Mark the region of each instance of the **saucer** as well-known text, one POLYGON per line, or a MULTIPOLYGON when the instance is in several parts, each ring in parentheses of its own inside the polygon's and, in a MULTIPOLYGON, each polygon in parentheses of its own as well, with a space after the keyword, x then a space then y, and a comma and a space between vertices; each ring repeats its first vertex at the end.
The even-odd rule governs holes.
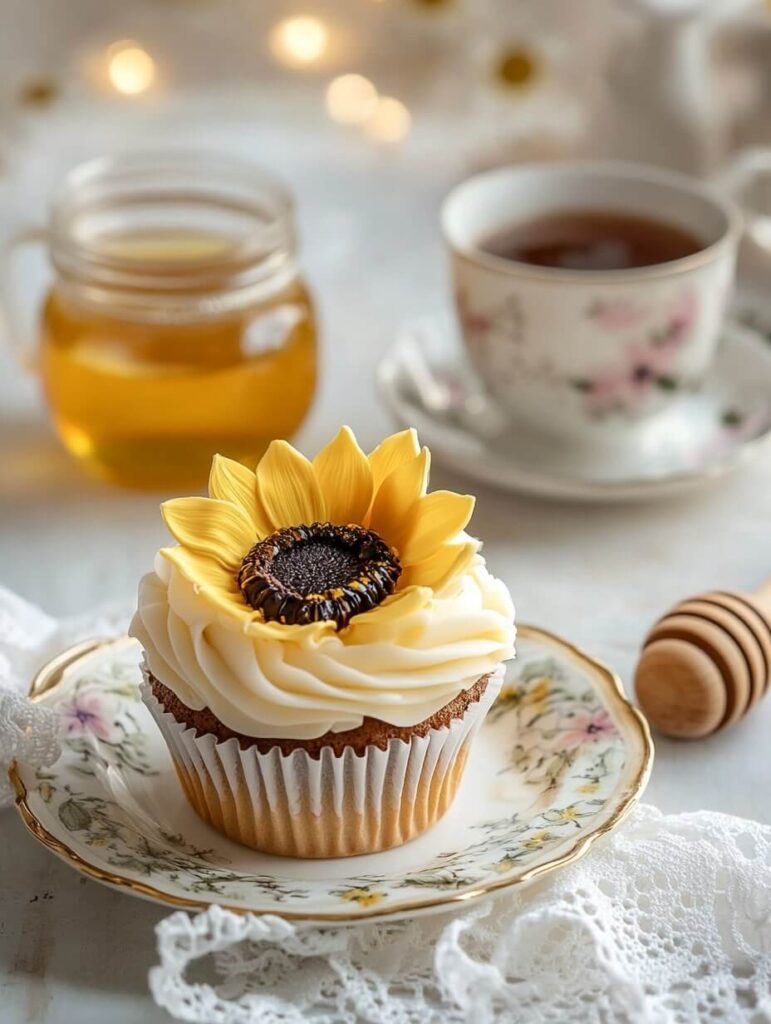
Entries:
POLYGON ((511 490, 559 499, 614 501, 653 497, 680 491, 727 472, 758 452, 771 433, 771 318, 747 307, 728 322, 715 364, 699 391, 683 391, 668 408, 649 420, 598 429, 596 446, 551 438, 516 422, 488 394, 470 365, 451 312, 438 313, 408 323, 378 368, 378 383, 383 400, 400 425, 417 427, 421 440, 442 463, 475 479, 511 490))
POLYGON ((61 756, 52 767, 36 770, 19 763, 10 768, 19 810, 32 835, 78 870, 109 885, 171 906, 201 908, 216 903, 235 911, 278 914, 287 918, 343 922, 428 912, 526 882, 578 858, 619 823, 645 788, 654 753, 644 717, 626 701, 619 680, 606 668, 559 638, 536 628, 519 627, 518 657, 474 744, 459 795, 447 815, 432 830, 401 847, 375 854, 335 860, 298 860, 264 855, 229 841, 198 818, 185 799, 163 739, 139 695, 140 646, 128 638, 87 643, 69 651, 44 668, 34 682, 30 696, 59 711, 65 730, 61 756))

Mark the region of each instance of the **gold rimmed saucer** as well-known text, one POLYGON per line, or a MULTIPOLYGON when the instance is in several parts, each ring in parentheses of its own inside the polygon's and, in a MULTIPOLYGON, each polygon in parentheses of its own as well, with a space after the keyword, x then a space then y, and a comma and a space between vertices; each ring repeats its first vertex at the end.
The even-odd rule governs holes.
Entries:
POLYGON ((272 913, 293 919, 344 922, 436 911, 529 881, 577 859, 620 822, 644 790, 651 768, 653 749, 646 721, 625 697, 619 680, 610 670, 560 638, 535 627, 519 628, 518 656, 474 746, 459 797, 444 819, 426 834, 398 849, 348 859, 312 861, 271 857, 234 844, 199 820, 181 792, 167 748, 138 694, 140 647, 129 638, 83 643, 50 662, 33 681, 31 696, 60 712, 66 729, 61 757, 52 767, 36 770, 18 763, 10 768, 20 814, 34 836, 78 870, 105 883, 174 907, 202 908, 214 903, 238 912, 272 913))

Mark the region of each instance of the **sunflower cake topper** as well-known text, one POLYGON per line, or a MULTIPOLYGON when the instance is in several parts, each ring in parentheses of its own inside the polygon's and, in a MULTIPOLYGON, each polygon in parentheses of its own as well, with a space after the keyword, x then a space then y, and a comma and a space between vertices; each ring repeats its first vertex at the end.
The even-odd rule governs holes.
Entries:
POLYGON ((209 497, 176 498, 162 504, 163 519, 179 546, 161 549, 161 555, 193 584, 198 595, 240 622, 246 632, 276 639, 288 639, 300 633, 340 631, 342 636, 361 622, 385 621, 402 602, 422 602, 451 585, 469 569, 480 545, 464 532, 473 511, 474 497, 443 491, 427 492, 430 456, 412 429, 391 435, 366 456, 349 427, 343 427, 311 462, 285 441, 273 441, 254 471, 219 455, 214 458, 209 483, 209 497))

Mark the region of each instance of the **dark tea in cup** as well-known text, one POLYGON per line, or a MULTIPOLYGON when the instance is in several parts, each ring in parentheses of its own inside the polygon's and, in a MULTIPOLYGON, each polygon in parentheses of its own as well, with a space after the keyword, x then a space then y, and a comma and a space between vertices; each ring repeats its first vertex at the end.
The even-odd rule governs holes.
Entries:
POLYGON ((691 255, 703 248, 705 243, 690 231, 666 221, 619 211, 579 210, 554 211, 542 216, 510 224, 483 239, 479 244, 480 250, 504 259, 537 266, 582 271, 604 271, 633 269, 671 262, 691 255))

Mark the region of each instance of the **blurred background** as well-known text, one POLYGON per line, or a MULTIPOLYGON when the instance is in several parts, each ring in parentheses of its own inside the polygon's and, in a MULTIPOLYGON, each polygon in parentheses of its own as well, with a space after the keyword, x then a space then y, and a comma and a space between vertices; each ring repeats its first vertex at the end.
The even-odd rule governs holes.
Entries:
MULTIPOLYGON (((171 144, 249 157, 283 181, 296 199, 300 239, 298 261, 315 305, 320 377, 296 439, 311 452, 344 421, 352 424, 364 446, 373 445, 392 424, 375 399, 374 368, 404 319, 448 304, 448 284, 436 217, 441 199, 453 184, 475 170, 515 161, 586 155, 639 159, 707 177, 720 173, 737 152, 771 143, 771 5, 761 0, 350 0, 302 3, 297 0, 66 0, 2 0, 3 28, 0 48, 0 238, 4 243, 45 223, 51 193, 69 169, 86 159, 171 144)), ((116 549, 114 532, 103 531, 103 545, 128 590, 139 561, 162 534, 137 528, 134 548, 131 523, 149 522, 152 501, 94 483, 64 451, 50 424, 51 376, 45 393, 38 380, 41 308, 52 275, 46 248, 31 249, 14 262, 14 324, 5 316, 0 364, 0 513, 9 529, 0 545, 0 571, 5 582, 30 597, 44 601, 52 565, 88 506, 94 546, 107 518, 125 524, 126 546, 116 549), (24 537, 41 548, 32 565, 16 556, 24 537)), ((79 570, 90 578, 72 590, 68 572, 56 568, 50 610, 112 595, 96 556, 79 570)))
POLYGON ((444 166, 458 170, 506 159, 584 151, 645 159, 704 172, 736 147, 771 141, 766 105, 771 84, 771 9, 763 0, 540 0, 332 0, 302 4, 283 0, 135 0, 127 4, 81 0, 3 0, 2 79, 2 147, 6 173, 32 152, 56 174, 57 164, 124 139, 127 131, 165 132, 181 115, 220 128, 233 119, 256 128, 271 120, 277 128, 323 130, 351 158, 368 159, 377 145, 397 147, 404 158, 423 159, 433 151, 444 166), (371 106, 369 93, 330 89, 336 77, 353 73, 368 77, 381 99, 371 106), (358 120, 356 133, 340 130, 358 120))

